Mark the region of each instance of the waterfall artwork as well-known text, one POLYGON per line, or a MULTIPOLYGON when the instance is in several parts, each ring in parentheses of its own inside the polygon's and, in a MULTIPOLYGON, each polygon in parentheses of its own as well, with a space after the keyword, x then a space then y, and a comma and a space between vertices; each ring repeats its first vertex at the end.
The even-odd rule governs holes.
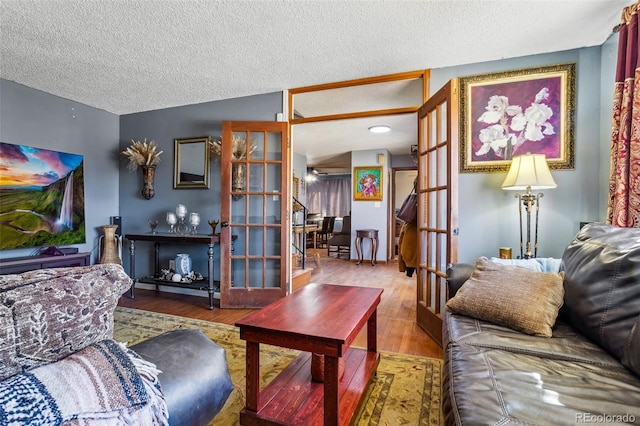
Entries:
POLYGON ((0 246, 1 250, 46 246, 53 246, 86 243, 85 224, 83 156, 39 148, 0 142, 0 246))

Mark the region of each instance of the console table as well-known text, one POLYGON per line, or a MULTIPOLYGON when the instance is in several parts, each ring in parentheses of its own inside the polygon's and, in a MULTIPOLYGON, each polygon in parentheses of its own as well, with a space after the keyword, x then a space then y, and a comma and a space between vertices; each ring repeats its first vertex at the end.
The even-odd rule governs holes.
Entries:
POLYGON ((214 246, 220 242, 219 235, 212 236, 208 235, 178 234, 126 234, 125 237, 129 242, 130 270, 129 275, 134 281, 130 291, 131 298, 135 298, 135 282, 151 283, 156 285, 156 291, 158 291, 160 285, 207 291, 209 295, 209 309, 214 309, 214 293, 216 289, 214 278, 214 246), (159 256, 161 243, 174 244, 199 244, 207 246, 208 269, 207 274, 202 280, 196 281, 189 283, 180 283, 159 279, 160 275, 160 261, 159 256), (145 277, 138 279, 135 278, 135 264, 136 242, 139 241, 154 242, 155 256, 155 268, 153 277, 145 277))
POLYGON ((372 266, 376 266, 376 261, 378 241, 378 229, 361 229, 356 231, 356 244, 355 244, 358 257, 357 266, 363 262, 363 239, 366 238, 370 239, 372 248, 371 257, 371 262, 372 266))
POLYGON ((4 259, 0 259, 0 274, 18 274, 28 271, 49 268, 80 266, 85 266, 90 265, 90 257, 91 253, 87 252, 75 253, 63 255, 44 255, 28 256, 4 259))

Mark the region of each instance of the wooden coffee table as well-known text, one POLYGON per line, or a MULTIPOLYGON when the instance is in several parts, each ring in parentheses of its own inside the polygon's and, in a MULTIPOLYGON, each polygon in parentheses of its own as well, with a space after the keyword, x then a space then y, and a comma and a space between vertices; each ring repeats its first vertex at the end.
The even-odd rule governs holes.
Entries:
POLYGON ((377 307, 381 299, 382 289, 322 284, 309 284, 299 290, 244 318, 236 323, 240 330, 240 337, 246 341, 246 405, 240 414, 240 424, 245 425, 345 425, 350 424, 375 373, 379 360, 377 349, 377 307), (288 367, 260 392, 259 345, 262 343, 304 351, 288 367), (324 355, 324 383, 313 382, 311 378, 311 352, 324 355), (367 350, 351 348, 351 344, 365 324, 367 324, 367 350), (338 373, 339 357, 344 358, 344 375, 339 380, 338 373))

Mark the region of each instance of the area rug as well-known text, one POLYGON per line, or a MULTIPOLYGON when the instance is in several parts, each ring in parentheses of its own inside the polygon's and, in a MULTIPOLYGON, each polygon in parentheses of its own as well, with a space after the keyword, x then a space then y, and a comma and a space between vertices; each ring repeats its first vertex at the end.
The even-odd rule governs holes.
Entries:
MULTIPOLYGON (((382 351, 377 373, 367 393, 366 398, 354 424, 359 426, 380 425, 437 425, 444 424, 441 408, 441 380, 442 360, 431 358, 400 354, 382 351)), ((239 413, 245 404, 245 342, 239 338, 238 328, 229 325, 121 307, 117 307, 115 313, 114 339, 132 345, 169 330, 199 328, 211 339, 225 349, 231 377, 234 389, 222 410, 210 425, 239 425, 239 413)), ((260 345, 260 361, 261 387, 269 382, 292 361, 297 357, 298 351, 267 345, 260 345)))

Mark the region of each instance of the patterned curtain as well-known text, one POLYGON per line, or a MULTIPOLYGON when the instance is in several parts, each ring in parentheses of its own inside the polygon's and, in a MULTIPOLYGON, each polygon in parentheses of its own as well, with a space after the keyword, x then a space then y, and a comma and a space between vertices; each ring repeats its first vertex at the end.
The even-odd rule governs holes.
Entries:
POLYGON ((614 91, 609 188, 607 223, 622 227, 640 227, 640 58, 638 54, 638 47, 640 43, 640 35, 638 25, 638 12, 640 1, 624 9, 622 15, 622 22, 619 28, 619 44, 615 87, 614 91))

